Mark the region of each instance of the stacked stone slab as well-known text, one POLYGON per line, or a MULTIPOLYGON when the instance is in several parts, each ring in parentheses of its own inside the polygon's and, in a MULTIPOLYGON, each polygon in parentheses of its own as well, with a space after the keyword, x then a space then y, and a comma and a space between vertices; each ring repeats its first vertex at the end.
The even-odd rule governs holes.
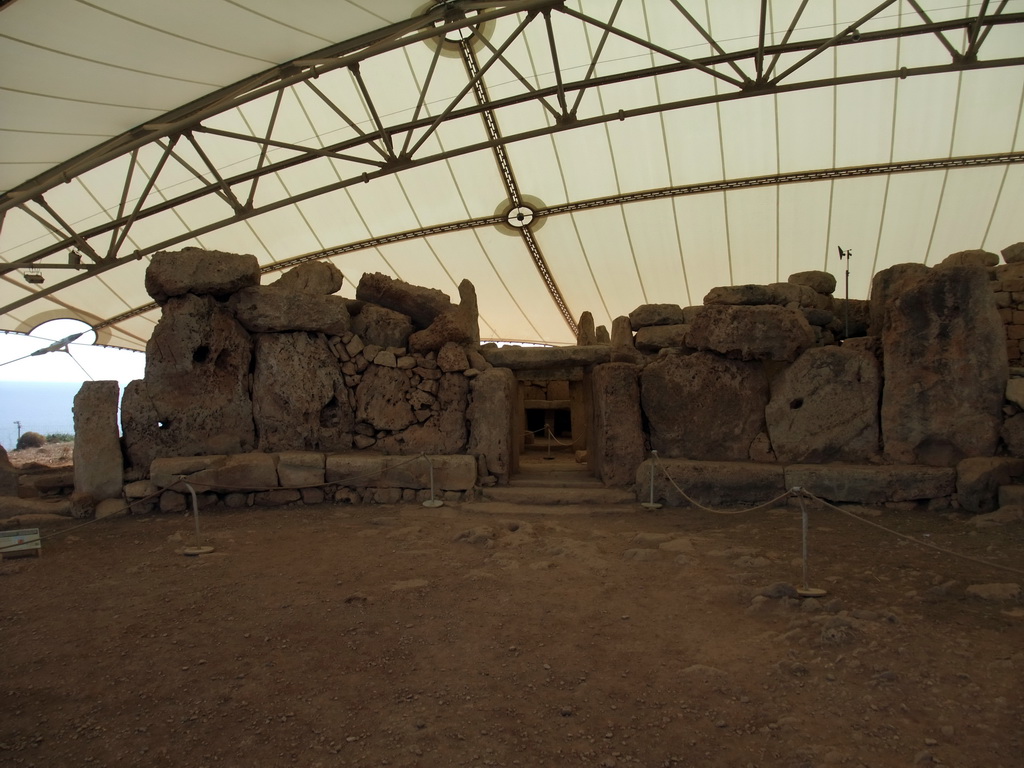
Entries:
MULTIPOLYGON (((145 285, 164 310, 148 346, 146 378, 129 384, 121 411, 127 459, 134 478, 147 475, 153 460, 172 457, 301 451, 341 452, 367 449, 386 454, 458 454, 466 452, 470 434, 470 380, 489 365, 475 352, 479 339, 475 290, 468 280, 459 285, 461 302, 455 305, 443 292, 413 286, 381 274, 363 275, 354 301, 335 295, 345 280, 334 265, 316 262, 300 264, 269 285, 259 285, 259 268, 255 257, 190 250, 154 255, 145 285)), ((495 416, 478 408, 478 424, 495 416)))

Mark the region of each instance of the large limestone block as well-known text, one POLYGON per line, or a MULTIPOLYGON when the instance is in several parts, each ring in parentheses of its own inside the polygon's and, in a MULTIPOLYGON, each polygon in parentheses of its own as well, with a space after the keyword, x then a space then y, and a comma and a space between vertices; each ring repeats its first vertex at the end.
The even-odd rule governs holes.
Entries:
POLYGON ((371 304, 375 304, 400 313, 410 317, 418 328, 426 328, 442 313, 452 309, 453 305, 448 295, 438 290, 415 286, 380 273, 364 273, 359 281, 356 292, 356 298, 371 304))
POLYGON ((145 275, 145 286, 147 293, 159 303, 164 303, 168 298, 185 294, 208 295, 223 298, 243 288, 259 284, 260 275, 258 262, 255 256, 211 251, 195 248, 187 248, 176 252, 159 252, 153 255, 145 275))
POLYGON ((787 282, 797 285, 807 286, 819 294, 832 295, 836 288, 836 279, 834 275, 824 271, 812 270, 797 273, 790 275, 787 282))
POLYGON ((464 345, 479 343, 478 305, 474 286, 466 279, 459 284, 459 290, 461 301, 459 305, 440 313, 429 326, 422 330, 413 333, 409 338, 409 351, 416 353, 423 353, 440 350, 446 343, 454 343, 464 345))
POLYGON ((897 265, 877 272, 872 279, 869 303, 869 322, 868 335, 875 336, 881 336, 885 311, 891 299, 901 293, 907 285, 912 284, 923 278, 931 272, 931 268, 919 263, 907 263, 897 265))
POLYGON ((309 451, 283 451, 278 454, 277 469, 280 485, 284 487, 300 488, 320 485, 325 482, 325 453, 309 451))
POLYGON ((1013 457, 1024 458, 1024 413, 1018 413, 1006 419, 1001 428, 1000 435, 1006 447, 1008 454, 1013 457))
POLYGON ((881 388, 881 372, 877 359, 867 350, 841 347, 821 347, 806 351, 773 381, 771 398, 765 410, 768 432, 776 457, 783 462, 829 462, 834 461, 863 462, 877 456, 879 449, 878 407, 881 388))
POLYGON ((662 456, 709 460, 745 460, 749 458, 751 445, 764 428, 764 410, 768 400, 768 383, 761 365, 728 359, 703 352, 685 356, 663 356, 644 368, 640 377, 642 407, 649 424, 651 444, 662 456))
MULTIPOLYGON (((234 317, 211 297, 199 297, 188 294, 168 301, 147 345, 145 388, 136 392, 145 403, 136 403, 139 415, 156 421, 146 425, 142 432, 158 441, 153 453, 155 457, 246 452, 256 447, 249 387, 251 339, 234 317)), ((131 437, 125 433, 131 451, 131 437)))
POLYGON ((513 423, 513 407, 516 401, 517 385, 515 375, 507 368, 494 367, 473 378, 470 385, 470 403, 466 413, 469 424, 468 451, 473 456, 482 456, 488 473, 496 477, 501 484, 506 484, 510 474, 516 470, 518 458, 515 452, 518 444, 513 423))
POLYGON ((401 369, 383 366, 371 365, 364 373, 355 391, 356 403, 356 421, 368 423, 378 430, 395 431, 404 429, 417 422, 412 407, 407 400, 406 393, 411 388, 409 375, 401 369))
POLYGON ((612 331, 610 335, 611 353, 610 362, 640 363, 645 356, 636 349, 630 319, 625 316, 619 316, 613 320, 612 331))
POLYGON ((950 254, 936 266, 943 268, 953 266, 970 266, 993 267, 999 264, 999 255, 981 249, 971 249, 950 254))
POLYGON ((196 491, 256 491, 275 488, 280 485, 277 470, 277 456, 273 454, 253 452, 227 456, 203 469, 188 476, 187 481, 194 484, 196 491))
POLYGON ((686 338, 687 345, 698 350, 710 350, 734 359, 791 361, 814 343, 814 334, 803 314, 798 309, 772 305, 745 306, 716 304, 706 306, 693 322, 686 338))
POLYGON ((419 490, 431 489, 431 467, 432 465, 434 489, 446 491, 464 491, 475 487, 477 476, 477 464, 475 458, 469 455, 434 455, 426 454, 426 458, 422 457, 411 459, 407 457, 391 456, 386 458, 386 470, 380 478, 368 484, 377 487, 388 487, 419 490))
POLYGON ((352 331, 360 337, 365 344, 378 346, 382 348, 407 348, 409 337, 415 330, 411 319, 405 314, 372 304, 365 304, 357 315, 352 318, 352 331))
POLYGON ((301 264, 287 271, 271 285, 283 289, 323 295, 333 294, 340 290, 343 284, 344 276, 333 263, 324 261, 315 261, 301 264))
POLYGON ((712 462, 662 458, 645 460, 635 471, 637 498, 646 501, 650 498, 651 477, 653 468, 655 500, 670 506, 692 506, 679 489, 696 502, 711 507, 740 504, 749 505, 762 504, 783 494, 786 490, 783 466, 749 462, 712 462))
POLYGON ((583 311, 577 324, 576 342, 577 346, 589 346, 597 343, 596 328, 595 322, 592 313, 588 311, 583 311))
MULTIPOLYGON (((469 380, 460 373, 444 373, 438 381, 435 413, 422 423, 413 425, 394 435, 383 438, 374 447, 388 454, 457 454, 465 451, 468 436, 467 411, 469 396, 469 380)), ((424 394, 421 390, 412 390, 409 396, 418 398, 424 394)))
POLYGON ((790 465, 785 468, 786 487, 791 489, 799 487, 830 502, 846 502, 866 504, 875 504, 890 501, 910 501, 946 497, 955 491, 956 475, 955 469, 913 465, 869 466, 861 465, 829 464, 825 465, 790 465))
POLYGON ((324 295, 281 287, 276 285, 255 286, 241 290, 232 296, 229 305, 240 323, 248 330, 255 333, 294 331, 316 331, 340 336, 350 329, 350 319, 347 300, 340 296, 324 295))
POLYGON ((962 509, 974 513, 989 513, 999 508, 999 490, 1001 486, 1016 484, 1024 473, 1024 459, 1005 457, 971 457, 960 461, 956 468, 956 483, 957 499, 962 509))
POLYGON ((636 467, 644 460, 644 438, 641 415, 637 366, 627 363, 609 363, 594 368, 591 378, 592 421, 588 433, 588 460, 592 472, 607 486, 624 486, 633 483, 636 467))
POLYGON ((713 288, 703 299, 704 305, 770 305, 779 303, 777 295, 768 285, 747 284, 743 285, 724 286, 713 288))
POLYGON ((653 326, 685 324, 683 309, 677 304, 646 304, 639 306, 629 313, 628 319, 632 330, 637 331, 641 328, 653 326))
POLYGON ((492 365, 515 370, 549 369, 581 366, 588 367, 610 361, 612 348, 606 345, 559 347, 521 347, 512 345, 503 347, 481 347, 479 353, 492 365))
POLYGON ((149 468, 149 482, 157 488, 162 489, 170 488, 180 481, 182 476, 189 476, 217 465, 227 457, 220 455, 209 455, 207 456, 177 457, 158 458, 154 460, 149 468))
POLYGON ((381 476, 387 466, 388 457, 376 452, 364 451, 350 453, 326 454, 325 473, 325 482, 351 488, 364 487, 375 487, 379 484, 381 476))
POLYGON ((656 352, 668 348, 686 348, 686 337, 690 329, 690 325, 682 324, 664 325, 642 327, 636 332, 635 341, 636 348, 644 352, 656 352))
POLYGON ((118 430, 117 417, 120 389, 117 381, 85 381, 75 397, 73 406, 75 434, 74 462, 75 493, 86 494, 97 501, 120 498, 124 481, 124 463, 118 430))
POLYGON ((0 447, 0 496, 18 496, 18 472, 10 462, 7 452, 1 444, 0 447))
POLYGON ((260 334, 256 338, 252 391, 253 415, 258 437, 258 448, 264 451, 307 450, 339 451, 351 448, 354 416, 339 364, 322 335, 301 332, 293 333, 260 334))
POLYGON ((884 314, 882 335, 884 374, 881 414, 881 426, 886 458, 895 463, 953 466, 965 457, 992 456, 997 446, 1008 374, 1004 332, 984 267, 950 267, 927 272, 914 281, 905 281, 901 292, 891 295, 884 314))
POLYGON ((1001 254, 1006 264, 1008 264, 1024 262, 1024 242, 1019 242, 1006 247, 1000 251, 1001 254))

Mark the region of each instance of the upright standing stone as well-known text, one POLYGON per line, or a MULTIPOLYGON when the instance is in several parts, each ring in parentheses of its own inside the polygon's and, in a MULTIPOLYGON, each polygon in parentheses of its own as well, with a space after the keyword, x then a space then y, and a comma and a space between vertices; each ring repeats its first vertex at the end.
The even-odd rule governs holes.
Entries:
POLYGON ((588 460, 592 472, 607 486, 624 486, 634 483, 637 468, 644 459, 644 440, 641 417, 637 366, 627 363, 610 363, 594 367, 591 374, 592 396, 592 424, 588 434, 588 460))
POLYGON ((611 336, 611 362, 639 363, 644 357, 635 347, 630 318, 625 316, 619 316, 613 320, 611 336))
POLYGON ((663 456, 707 460, 748 460, 752 444, 765 427, 764 410, 768 400, 768 383, 761 364, 728 359, 704 352, 684 356, 674 355, 662 356, 644 368, 640 378, 642 407, 649 423, 652 447, 663 456))
POLYGON ((1004 332, 985 267, 949 267, 925 272, 916 279, 904 280, 898 293, 891 293, 884 309, 882 332, 884 374, 881 419, 885 456, 894 463, 953 466, 966 457, 992 456, 997 446, 1008 374, 1004 332))
POLYGON ((470 403, 467 413, 469 424, 468 452, 482 457, 488 472, 497 478, 500 484, 507 484, 510 474, 516 470, 518 463, 518 441, 514 432, 513 408, 516 402, 517 382, 511 370, 504 368, 490 368, 471 380, 470 403))
POLYGON ((6 450, 0 444, 0 496, 18 496, 18 473, 9 460, 6 450))
POLYGON ((304 332, 259 334, 256 339, 252 399, 259 450, 270 452, 289 451, 339 451, 351 448, 354 413, 346 392, 340 367, 323 336, 304 332))
POLYGON ((596 344, 597 342, 595 323, 592 313, 588 311, 583 311, 577 324, 577 336, 576 338, 577 346, 587 346, 596 344))
POLYGON ((124 479, 124 460, 122 455, 117 423, 117 414, 120 391, 117 381, 86 381, 74 399, 74 422, 75 432, 74 465, 75 493, 86 495, 97 501, 120 498, 124 479))
POLYGON ((880 366, 874 356, 866 350, 842 347, 822 347, 807 350, 773 382, 771 399, 765 413, 772 446, 779 462, 865 462, 877 456, 879 449, 878 408, 881 384, 880 366))
POLYGON ((211 297, 187 294, 168 301, 147 345, 145 388, 151 415, 155 417, 161 444, 157 456, 182 456, 241 453, 254 449, 255 441, 249 386, 251 343, 249 335, 232 315, 211 297))

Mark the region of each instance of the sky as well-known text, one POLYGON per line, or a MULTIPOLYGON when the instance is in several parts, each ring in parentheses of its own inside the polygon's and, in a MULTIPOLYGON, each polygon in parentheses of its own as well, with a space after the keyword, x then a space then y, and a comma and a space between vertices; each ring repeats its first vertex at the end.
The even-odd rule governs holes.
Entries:
POLYGON ((145 357, 144 353, 92 345, 95 335, 85 324, 70 320, 55 320, 40 325, 31 335, 0 333, 0 381, 43 382, 81 382, 89 380, 118 380, 123 390, 125 384, 144 375, 145 357), (63 349, 36 355, 31 354, 82 330, 88 331, 63 349))

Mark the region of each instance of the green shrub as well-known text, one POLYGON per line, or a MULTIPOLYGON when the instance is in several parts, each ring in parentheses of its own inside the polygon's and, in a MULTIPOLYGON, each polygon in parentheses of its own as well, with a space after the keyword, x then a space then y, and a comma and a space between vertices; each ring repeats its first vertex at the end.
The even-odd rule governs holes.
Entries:
POLYGON ((52 433, 45 436, 46 443, 58 443, 73 442, 75 438, 74 434, 68 433, 52 433))
POLYGON ((28 431, 20 435, 16 446, 18 450, 29 448, 36 448, 40 447, 46 443, 46 438, 38 432, 28 431))

